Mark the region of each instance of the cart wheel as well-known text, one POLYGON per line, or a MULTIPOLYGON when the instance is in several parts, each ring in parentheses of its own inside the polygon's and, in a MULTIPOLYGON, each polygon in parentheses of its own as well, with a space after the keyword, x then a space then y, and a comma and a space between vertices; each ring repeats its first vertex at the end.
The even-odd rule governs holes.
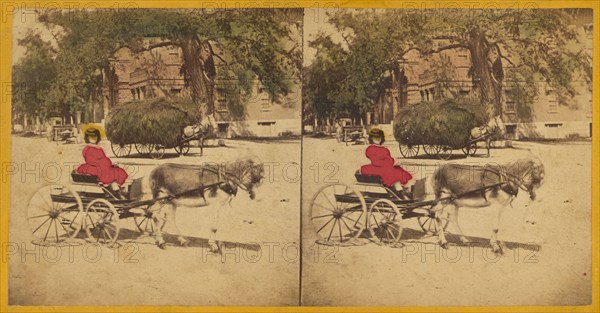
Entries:
POLYGON ((437 155, 439 159, 448 160, 451 158, 453 152, 451 147, 443 145, 444 146, 440 146, 440 149, 437 155))
POLYGON ((128 157, 131 151, 131 145, 127 144, 123 144, 111 143, 111 149, 116 157, 128 157))
POLYGON ((401 155, 405 158, 411 158, 417 156, 419 151, 419 146, 417 145, 412 146, 401 144, 399 146, 401 155))
POLYGON ((34 243, 45 244, 57 244, 66 240, 74 238, 80 230, 84 214, 82 201, 78 194, 65 186, 59 185, 49 185, 39 189, 29 201, 27 213, 27 220, 32 230, 32 234, 36 239, 34 243))
POLYGON ((317 243, 335 245, 351 241, 360 236, 365 227, 365 222, 367 211, 367 207, 364 198, 361 193, 354 190, 349 186, 344 184, 331 184, 322 187, 315 195, 312 200, 310 207, 310 217, 312 222, 315 227, 318 238, 317 243), (343 199, 338 198, 342 195, 343 199))
POLYGON ((150 156, 155 159, 160 159, 164 156, 165 150, 165 149, 162 145, 158 145, 158 143, 156 146, 155 144, 150 152, 150 156))
POLYGON ((391 201, 387 199, 379 199, 372 204, 370 208, 368 222, 367 226, 371 234, 371 237, 377 240, 377 242, 383 245, 393 246, 397 244, 402 234, 403 229, 401 225, 401 214, 395 204, 391 201))
POLYGON ((441 149, 441 146, 437 145, 423 145, 423 149, 426 154, 430 156, 437 156, 441 149))
MULTIPOLYGON (((425 216, 423 217, 418 217, 418 222, 422 230, 427 233, 433 235, 437 235, 438 231, 438 227, 436 221, 435 223, 435 218, 429 216, 425 216)), ((442 219, 442 227, 444 231, 445 231, 449 223, 449 221, 446 217, 446 219, 442 219)))
POLYGON ((473 157, 476 154, 477 150, 477 144, 475 143, 472 143, 468 144, 464 147, 461 149, 465 155, 473 157))
POLYGON ((94 242, 102 244, 105 244, 110 247, 114 246, 119 234, 120 229, 119 224, 120 221, 119 214, 111 203, 105 199, 94 199, 87 207, 83 226, 90 242, 94 242))
POLYGON ((180 155, 186 155, 189 153, 190 147, 190 143, 187 141, 186 141, 174 147, 175 151, 180 155))
POLYGON ((141 155, 146 156, 150 154, 150 153, 153 149, 153 145, 151 144, 137 144, 137 143, 134 145, 137 152, 141 155))
POLYGON ((134 215, 134 221, 138 230, 143 234, 147 234, 150 235, 154 233, 154 223, 152 219, 152 213, 149 209, 149 207, 145 207, 147 208, 144 208, 144 214, 140 216, 136 215, 135 217, 134 215))

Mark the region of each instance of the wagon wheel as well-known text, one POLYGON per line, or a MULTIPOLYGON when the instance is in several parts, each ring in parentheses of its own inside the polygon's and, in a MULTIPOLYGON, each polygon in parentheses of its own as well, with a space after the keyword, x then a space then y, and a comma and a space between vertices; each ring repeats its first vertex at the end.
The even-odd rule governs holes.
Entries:
POLYGON ((465 155, 473 157, 476 154, 477 150, 477 144, 475 143, 468 143, 466 146, 461 149, 465 155))
MULTIPOLYGON (((434 217, 430 216, 425 216, 421 217, 418 217, 418 223, 422 230, 428 234, 437 235, 438 231, 438 227, 434 217)), ((450 221, 446 218, 442 218, 442 229, 445 231, 450 221)))
POLYGON ((383 245, 394 246, 399 242, 403 229, 401 223, 400 224, 402 218, 397 206, 391 201, 387 199, 379 199, 372 204, 369 211, 367 226, 371 234, 371 237, 379 243, 383 245))
POLYGON ((316 193, 312 200, 310 207, 310 217, 312 222, 315 227, 318 239, 316 243, 336 245, 349 242, 360 236, 365 227, 365 221, 367 212, 367 208, 363 195, 347 185, 338 183, 324 186, 316 193), (345 201, 339 202, 335 195, 343 196, 345 201))
POLYGON ((150 154, 150 153, 153 149, 153 145, 151 144, 139 144, 137 143, 134 145, 137 152, 141 155, 145 156, 150 154))
POLYGON ((123 144, 111 143, 111 149, 115 156, 118 157, 128 157, 131 151, 131 145, 127 144, 123 144))
POLYGON ((150 235, 154 233, 154 223, 152 219, 152 213, 149 209, 149 205, 147 207, 142 210, 144 210, 144 214, 140 215, 135 215, 134 217, 134 221, 138 230, 143 234, 146 235, 150 235))
POLYGON ((114 206, 110 202, 105 199, 94 199, 87 207, 83 227, 87 235, 90 242, 105 244, 110 247, 114 246, 119 234, 120 229, 119 225, 120 220, 119 215, 114 206))
POLYGON ((423 145, 423 149, 426 154, 430 156, 437 156, 441 149, 441 146, 437 145, 423 145))
POLYGON ((399 147, 401 155, 405 158, 411 158, 417 156, 419 151, 419 146, 417 145, 410 146, 408 145, 400 144, 399 147))
POLYGON ((27 213, 27 219, 33 234, 36 239, 34 243, 45 244, 56 244, 75 237, 79 232, 84 214, 83 205, 81 199, 77 193, 65 186, 59 185, 51 185, 40 188, 29 201, 27 213))
POLYGON ((190 145, 189 141, 185 141, 174 147, 175 151, 180 155, 186 155, 188 154, 190 149, 190 145))
POLYGON ((155 159, 160 159, 164 156, 165 152, 165 148, 161 145, 157 144, 153 146, 151 151, 150 152, 150 156, 155 159))
POLYGON ((440 149, 437 155, 439 159, 448 160, 451 158, 453 151, 452 152, 452 147, 443 145, 439 147, 441 148, 440 149))

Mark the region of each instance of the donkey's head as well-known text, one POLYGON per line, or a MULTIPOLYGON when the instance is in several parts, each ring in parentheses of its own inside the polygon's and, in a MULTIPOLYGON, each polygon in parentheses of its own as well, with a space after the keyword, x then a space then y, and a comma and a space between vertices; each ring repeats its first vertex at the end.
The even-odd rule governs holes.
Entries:
POLYGON ((251 199, 254 199, 256 195, 254 189, 262 184, 264 177, 264 165, 257 161, 249 158, 245 158, 236 161, 229 164, 227 171, 235 177, 243 188, 247 190, 251 199))

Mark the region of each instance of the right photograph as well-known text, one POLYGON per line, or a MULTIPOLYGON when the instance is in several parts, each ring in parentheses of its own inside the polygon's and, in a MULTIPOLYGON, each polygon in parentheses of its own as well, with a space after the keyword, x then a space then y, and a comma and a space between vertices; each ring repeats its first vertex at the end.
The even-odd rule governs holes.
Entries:
POLYGON ((303 113, 302 176, 302 255, 301 304, 307 306, 466 306, 589 305, 592 301, 592 95, 593 9, 431 9, 352 9, 308 10, 304 12, 302 92, 303 113))

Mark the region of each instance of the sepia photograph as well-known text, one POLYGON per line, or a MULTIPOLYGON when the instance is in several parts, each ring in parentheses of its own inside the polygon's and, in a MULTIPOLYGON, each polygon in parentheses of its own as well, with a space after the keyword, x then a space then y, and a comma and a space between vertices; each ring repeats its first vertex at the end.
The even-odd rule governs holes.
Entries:
POLYGON ((436 9, 333 9, 323 12, 305 11, 303 65, 303 179, 302 189, 303 239, 302 304, 309 306, 480 306, 587 305, 592 304, 592 83, 593 9, 436 9))
POLYGON ((399 2, 378 5, 351 1, 307 4, 150 2, 82 3, 32 6, 2 1, 2 126, 0 130, 3 222, 1 310, 22 310, 278 311, 369 310, 512 310, 598 310, 598 175, 598 96, 593 79, 598 79, 597 4, 499 3, 485 2, 473 6, 399 2))
POLYGON ((9 241, 6 246, 8 261, 8 304, 21 306, 126 305, 275 306, 298 305, 300 254, 300 196, 302 9, 40 9, 13 11, 12 119, 9 241))

